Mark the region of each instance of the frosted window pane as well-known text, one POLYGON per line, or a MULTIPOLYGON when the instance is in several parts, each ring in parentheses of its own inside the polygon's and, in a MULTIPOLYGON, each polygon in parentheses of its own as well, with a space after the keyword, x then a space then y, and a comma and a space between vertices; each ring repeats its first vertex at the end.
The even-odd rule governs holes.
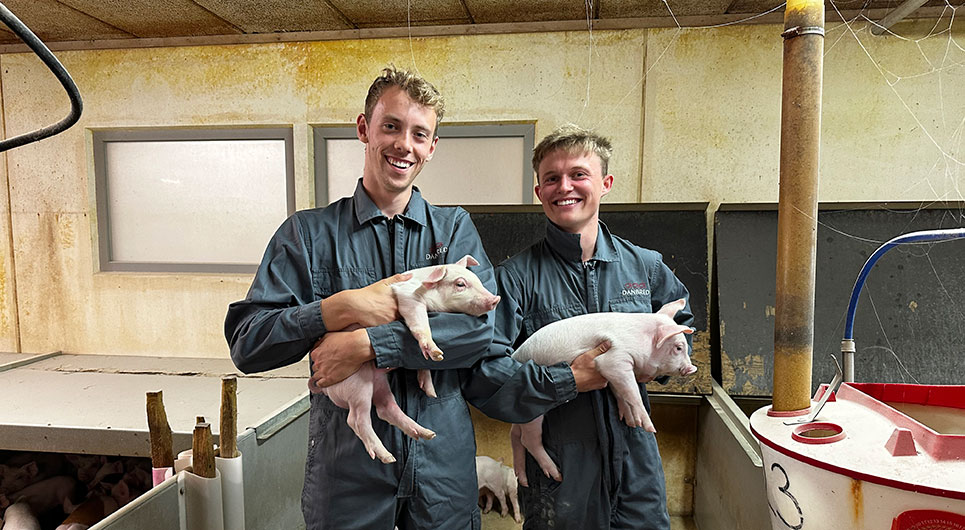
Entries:
POLYGON ((128 262, 256 264, 260 262, 267 241, 287 215, 286 145, 284 140, 229 140, 110 142, 105 144, 112 261, 128 262))
MULTIPOLYGON (((427 200, 434 204, 523 204, 521 159, 523 160, 524 141, 522 137, 453 137, 440 139, 432 160, 425 165, 415 182, 427 200)), ((328 156, 328 195, 330 202, 352 194, 362 171, 364 155, 364 145, 357 139, 330 139, 325 140, 328 156)))

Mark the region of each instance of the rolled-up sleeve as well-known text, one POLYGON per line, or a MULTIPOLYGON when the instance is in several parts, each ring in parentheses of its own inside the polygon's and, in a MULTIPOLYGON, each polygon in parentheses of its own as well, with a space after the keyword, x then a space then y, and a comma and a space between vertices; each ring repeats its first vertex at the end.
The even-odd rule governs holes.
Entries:
MULTIPOLYGON (((470 367, 486 352, 492 340, 493 326, 492 311, 479 317, 455 313, 440 313, 430 312, 428 316, 433 340, 444 353, 444 359, 440 361, 425 359, 417 342, 403 322, 395 321, 385 325, 367 328, 367 332, 375 354, 377 367, 386 368, 431 369, 457 369, 470 367)), ((486 255, 480 239, 468 213, 460 209, 455 220, 446 258, 446 263, 454 263, 465 255, 472 255, 480 264, 471 268, 489 292, 496 292, 493 268, 486 255)))
POLYGON ((512 358, 513 346, 520 333, 523 314, 520 304, 523 295, 520 281, 507 268, 499 267, 496 274, 501 300, 497 307, 493 342, 486 355, 464 376, 463 394, 470 403, 488 416, 503 421, 515 423, 524 423, 577 396, 577 391, 572 372, 566 363, 549 366, 540 366, 531 361, 520 363, 512 358))
POLYGON ((229 305, 225 321, 225 333, 233 363, 244 373, 261 372, 297 362, 307 354, 311 347, 326 331, 321 312, 320 301, 314 297, 310 260, 312 251, 297 217, 293 215, 281 225, 271 240, 245 299, 229 305))

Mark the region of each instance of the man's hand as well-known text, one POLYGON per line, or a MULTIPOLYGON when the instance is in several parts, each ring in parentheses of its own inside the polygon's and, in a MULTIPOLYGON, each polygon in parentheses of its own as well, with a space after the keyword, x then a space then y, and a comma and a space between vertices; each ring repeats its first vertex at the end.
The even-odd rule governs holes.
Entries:
POLYGON ((363 363, 375 358, 374 352, 365 329, 357 329, 352 331, 328 332, 315 345, 310 353, 312 375, 309 381, 309 388, 314 393, 319 393, 323 387, 327 387, 342 381, 358 371, 363 363))
POLYGON ((610 347, 610 342, 603 342, 595 348, 580 355, 570 364, 578 392, 583 392, 605 388, 607 385, 607 380, 601 375, 596 366, 595 359, 600 355, 606 352, 610 347))
POLYGON ((412 277, 411 273, 401 273, 379 281, 362 288, 342 291, 321 301, 323 319, 329 332, 343 330, 353 325, 363 327, 372 327, 389 323, 399 318, 398 307, 395 295, 391 287, 392 284, 408 280, 412 277))

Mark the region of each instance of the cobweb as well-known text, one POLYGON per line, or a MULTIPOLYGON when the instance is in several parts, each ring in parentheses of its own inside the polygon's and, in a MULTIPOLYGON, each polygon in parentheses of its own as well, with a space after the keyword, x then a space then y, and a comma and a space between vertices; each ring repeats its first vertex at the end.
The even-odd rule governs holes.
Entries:
MULTIPOLYGON (((887 87, 893 97, 894 111, 904 113, 915 125, 907 134, 921 135, 932 148, 934 161, 907 186, 906 193, 925 188, 934 198, 921 202, 916 209, 900 211, 907 216, 905 227, 911 227, 927 207, 946 207, 936 228, 965 227, 965 203, 961 185, 965 157, 965 107, 961 104, 965 81, 965 46, 954 33, 958 10, 965 2, 955 5, 948 0, 937 18, 885 29, 882 36, 872 34, 872 28, 883 28, 868 13, 869 2, 842 1, 830 1, 826 14, 825 61, 846 46, 858 47, 877 73, 880 85, 887 87), (917 55, 918 61, 895 60, 896 54, 881 54, 876 50, 883 40, 897 40, 912 53, 897 54, 899 59, 917 55), (927 100, 922 96, 922 85, 933 91, 935 97, 927 100), (938 119, 934 119, 936 106, 938 119)), ((951 329, 965 329, 965 314, 961 299, 950 292, 946 282, 961 283, 965 278, 946 279, 931 257, 936 245, 964 243, 957 241, 898 246, 890 252, 903 253, 924 261, 935 280, 938 292, 930 294, 932 300, 950 308, 942 314, 959 320, 951 329)), ((884 343, 859 346, 859 352, 883 362, 880 356, 893 358, 897 376, 902 382, 919 380, 902 359, 905 355, 895 347, 872 296, 872 278, 861 293, 865 310, 858 315, 874 317, 884 343)), ((661 0, 677 29, 646 69, 637 86, 632 87, 622 99, 632 96, 683 33, 747 23, 776 11, 784 12, 785 2, 766 11, 734 22, 700 27, 684 27, 678 21, 671 1, 661 0)), ((823 362, 817 352, 834 352, 841 338, 848 298, 843 295, 840 316, 832 334, 827 337, 815 337, 815 346, 824 341, 823 348, 815 348, 817 362, 823 362)), ((818 221, 821 228, 867 245, 869 254, 885 241, 881 239, 843 231, 828 223, 818 221)), ((910 325, 902 332, 914 336, 915 328, 910 325)), ((588 77, 585 110, 590 93, 588 77)), ((592 10, 591 0, 587 0, 587 14, 592 10)), ((903 230, 891 236, 897 236, 910 230, 903 230)), ((592 37, 587 46, 592 49, 592 37)), ((587 61, 592 61, 592 50, 587 61)))

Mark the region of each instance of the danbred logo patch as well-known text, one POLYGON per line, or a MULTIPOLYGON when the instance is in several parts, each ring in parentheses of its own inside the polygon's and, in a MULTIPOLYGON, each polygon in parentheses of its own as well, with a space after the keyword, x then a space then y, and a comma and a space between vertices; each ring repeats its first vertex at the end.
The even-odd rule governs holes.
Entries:
POLYGON ((437 242, 427 254, 426 252, 425 259, 430 260, 435 259, 440 257, 448 252, 448 246, 441 242, 437 242))
POLYGON ((623 285, 621 293, 624 296, 648 296, 651 294, 650 290, 645 282, 628 282, 623 285))

